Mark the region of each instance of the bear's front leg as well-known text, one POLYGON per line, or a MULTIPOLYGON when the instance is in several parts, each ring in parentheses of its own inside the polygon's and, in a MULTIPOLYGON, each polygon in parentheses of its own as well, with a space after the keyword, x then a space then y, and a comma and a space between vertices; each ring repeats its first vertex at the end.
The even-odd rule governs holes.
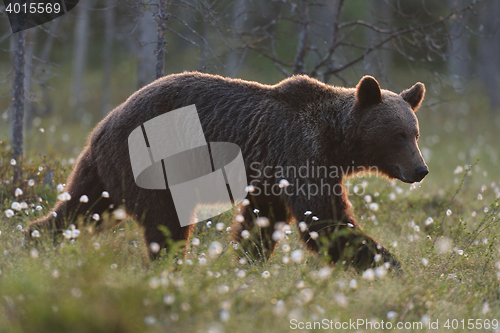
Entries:
POLYGON ((303 196, 289 197, 290 207, 298 222, 305 221, 308 228, 300 230, 301 237, 308 249, 317 252, 326 250, 329 257, 334 263, 341 262, 360 271, 364 270, 370 267, 388 262, 392 268, 398 270, 401 264, 380 244, 373 238, 364 232, 350 212, 346 189, 339 179, 338 186, 332 186, 332 193, 325 193, 321 195, 313 196, 308 199, 303 196), (303 215, 307 211, 311 211, 311 215, 303 215))
POLYGON ((252 261, 259 261, 266 260, 270 257, 274 250, 277 242, 272 236, 275 230, 275 226, 276 222, 287 222, 288 220, 286 207, 281 197, 273 196, 248 196, 250 204, 246 206, 239 205, 239 214, 243 217, 242 221, 235 220, 231 229, 233 238, 239 245, 239 249, 243 255, 252 261), (255 225, 255 220, 260 217, 264 217, 268 219, 263 221, 268 223, 268 225, 255 225))

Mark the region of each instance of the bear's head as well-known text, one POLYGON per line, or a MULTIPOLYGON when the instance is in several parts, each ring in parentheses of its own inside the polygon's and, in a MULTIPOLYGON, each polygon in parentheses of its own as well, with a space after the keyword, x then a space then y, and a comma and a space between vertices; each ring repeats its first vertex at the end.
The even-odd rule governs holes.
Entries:
POLYGON ((419 136, 419 127, 415 113, 420 106, 425 94, 425 86, 420 82, 398 94, 385 90, 381 90, 377 81, 372 76, 364 76, 356 86, 355 101, 351 110, 356 128, 356 147, 360 147, 355 154, 355 158, 365 166, 372 169, 376 168, 378 172, 391 178, 395 178, 407 183, 419 182, 427 175, 429 171, 417 144, 419 136))

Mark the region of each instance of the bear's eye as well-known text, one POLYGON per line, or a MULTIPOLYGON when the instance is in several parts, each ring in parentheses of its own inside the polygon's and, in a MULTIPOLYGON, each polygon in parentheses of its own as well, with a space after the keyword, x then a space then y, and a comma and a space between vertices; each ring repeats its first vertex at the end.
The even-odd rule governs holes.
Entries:
POLYGON ((417 142, 418 141, 420 136, 418 133, 415 138, 416 138, 417 142))

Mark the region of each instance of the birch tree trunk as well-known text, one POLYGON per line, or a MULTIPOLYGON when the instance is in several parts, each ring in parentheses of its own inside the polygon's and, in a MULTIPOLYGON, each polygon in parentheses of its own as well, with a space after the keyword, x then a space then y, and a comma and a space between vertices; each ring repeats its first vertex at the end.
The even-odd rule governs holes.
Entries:
POLYGON ((156 26, 153 14, 149 8, 143 8, 143 15, 139 18, 138 27, 138 38, 139 44, 137 50, 137 57, 138 61, 137 68, 137 88, 139 89, 152 82, 155 78, 155 46, 153 42, 156 34, 156 26))
POLYGON ((14 166, 14 184, 18 184, 22 178, 21 166, 23 155, 23 127, 24 105, 24 81, 25 59, 25 31, 21 31, 11 35, 14 40, 14 74, 12 87, 11 110, 11 141, 13 152, 13 158, 16 162, 14 166))
POLYGON ((34 69, 33 62, 32 63, 36 37, 38 29, 30 29, 26 31, 25 37, 26 39, 25 69, 24 88, 26 93, 25 108, 25 126, 27 131, 31 130, 32 126, 33 110, 33 97, 34 95, 32 91, 32 77, 34 69))
POLYGON ((158 22, 157 35, 156 61, 156 79, 160 78, 164 76, 164 57, 166 42, 165 37, 166 23, 168 19, 167 12, 166 13, 167 7, 167 0, 158 0, 158 9, 159 7, 157 21, 158 22))
POLYGON ((104 38, 103 59, 103 67, 102 108, 101 113, 103 117, 110 111, 111 105, 110 99, 111 89, 112 58, 112 51, 113 39, 115 27, 115 0, 106 0, 105 21, 105 34, 104 38))
POLYGON ((78 5, 76 19, 74 38, 73 70, 72 79, 73 77, 72 96, 72 105, 77 107, 76 112, 78 118, 82 118, 84 111, 82 107, 83 98, 84 94, 83 89, 83 77, 85 72, 88 46, 89 28, 89 22, 90 20, 88 7, 91 5, 92 0, 81 0, 78 5))

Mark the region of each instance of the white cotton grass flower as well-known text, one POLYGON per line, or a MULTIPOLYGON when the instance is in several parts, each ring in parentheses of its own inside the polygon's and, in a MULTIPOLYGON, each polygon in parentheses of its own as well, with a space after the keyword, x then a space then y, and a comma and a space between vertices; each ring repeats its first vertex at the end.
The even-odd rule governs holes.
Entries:
POLYGON ((303 214, 307 216, 312 214, 312 212, 308 210, 309 211, 307 211, 303 214))
POLYGON ((275 230, 272 235, 272 240, 276 242, 279 242, 277 241, 281 240, 282 236, 283 236, 283 232, 280 230, 275 230))
POLYGON ((292 249, 291 248, 289 244, 283 244, 281 248, 283 252, 287 253, 288 252, 292 249))
POLYGON ((38 230, 34 230, 31 234, 31 237, 35 238, 39 238, 40 236, 40 232, 38 230))
POLYGON ((21 211, 22 208, 20 203, 18 202, 12 202, 11 207, 12 209, 17 211, 21 211))
POLYGON ((62 184, 58 184, 56 188, 58 193, 64 192, 63 191, 64 189, 64 185, 62 184))
POLYGON ((301 250, 300 249, 292 251, 291 256, 292 261, 295 263, 301 263, 304 257, 304 252, 301 250))
POLYGON ((387 273, 387 269, 385 267, 381 266, 380 266, 376 268, 375 269, 374 271, 376 278, 381 279, 385 277, 387 273))
POLYGON ((382 258, 381 254, 376 254, 374 257, 374 261, 377 262, 379 262, 382 258))
POLYGON ((70 201, 71 199, 71 195, 67 192, 62 192, 64 193, 60 193, 57 197, 58 200, 61 201, 70 201))
POLYGON ((300 291, 299 296, 303 303, 308 303, 312 301, 314 297, 314 292, 313 290, 309 288, 305 288, 300 291))
POLYGON ((25 202, 20 202, 20 208, 22 209, 26 209, 28 208, 28 204, 25 202))
POLYGON ((170 305, 174 304, 175 300, 175 296, 171 294, 165 294, 163 298, 163 301, 166 305, 170 305))
POLYGON ((98 213, 94 213, 92 216, 92 219, 96 221, 99 221, 100 219, 100 215, 98 213))
POLYGON ((352 223, 348 222, 347 225, 348 227, 353 228, 354 226, 352 223))
POLYGON ((252 185, 248 185, 247 187, 246 185, 245 191, 248 193, 253 193, 255 191, 255 187, 252 185))
POLYGON ((456 174, 462 173, 464 170, 462 166, 457 166, 454 171, 453 173, 456 174))
POLYGON ((115 210, 114 209, 113 214, 114 218, 119 221, 125 219, 127 215, 125 211, 123 209, 119 208, 115 210))
POLYGON ((376 203, 372 203, 369 205, 369 209, 374 211, 378 211, 379 207, 380 206, 376 203))
POLYGON ((195 246, 199 246, 201 243, 200 239, 195 237, 195 238, 192 239, 192 245, 195 246))
POLYGON ((296 288, 299 289, 303 289, 305 286, 305 282, 303 280, 299 280, 296 284, 296 288))
POLYGON ((262 277, 267 279, 268 278, 271 276, 270 272, 266 270, 266 272, 265 270, 262 274, 262 277))
POLYGON ((236 276, 239 278, 243 278, 247 275, 246 274, 245 270, 239 269, 237 272, 236 276))
POLYGON ((395 311, 389 311, 387 314, 387 319, 392 320, 395 318, 396 318, 397 314, 395 311))
POLYGON ((420 227, 417 225, 414 226, 414 231, 417 232, 421 231, 420 230, 420 227))
POLYGON ((289 186, 290 184, 288 180, 284 179, 283 179, 281 180, 280 180, 279 184, 279 188, 285 188, 289 186))
POLYGON ((4 211, 6 217, 9 218, 13 217, 15 214, 13 210, 11 209, 7 209, 6 211, 5 209, 5 213, 4 211))
POLYGON ((316 216, 312 216, 312 220, 314 221, 318 221, 320 219, 316 216))
POLYGON ((219 221, 216 225, 216 228, 218 231, 222 231, 224 229, 225 225, 224 223, 220 222, 219 221))
POLYGON ((43 207, 39 205, 38 205, 34 208, 38 211, 39 211, 43 209, 43 207))
POLYGON ((371 203, 372 202, 372 198, 371 195, 365 195, 364 197, 364 201, 367 203, 371 203))
POLYGON ((33 187, 35 184, 35 180, 34 179, 30 179, 28 182, 28 186, 33 187))
POLYGON ((319 279, 324 280, 330 277, 332 273, 331 267, 325 266, 318 271, 317 276, 319 279))
POLYGON ((448 216, 452 215, 452 211, 449 209, 447 209, 446 214, 446 216, 448 216))
POLYGON ((421 261, 424 266, 428 266, 429 262, 427 258, 422 258, 421 261))
POLYGON ((17 197, 23 195, 23 192, 21 188, 16 188, 15 193, 14 192, 15 197, 17 197))
POLYGON ((153 254, 157 254, 160 250, 161 249, 160 245, 156 242, 152 242, 149 244, 149 248, 150 250, 153 254))
POLYGON ((10 164, 13 166, 15 166, 17 163, 15 159, 11 159, 10 164))
POLYGON ((240 214, 238 214, 237 216, 236 214, 235 220, 236 222, 241 223, 245 221, 244 216, 240 214))
POLYGON ((211 257, 216 257, 222 254, 223 250, 223 247, 221 243, 217 241, 213 241, 209 246, 208 250, 210 258, 211 257))
POLYGON ((283 256, 282 261, 283 264, 288 264, 290 262, 290 258, 287 256, 283 256))
POLYGON ((260 217, 255 220, 255 224, 260 228, 264 228, 269 227, 270 223, 268 218, 266 217, 260 217))
POLYGON ((460 249, 458 251, 457 249, 457 253, 460 255, 463 255, 464 253, 464 251, 460 249))
POLYGON ((428 226, 434 222, 433 218, 432 217, 428 217, 425 221, 425 225, 428 226))
POLYGON ((251 202, 247 199, 243 199, 241 203, 243 207, 244 206, 248 206, 250 203, 251 202))
POLYGON ((392 201, 395 201, 396 199, 396 194, 393 192, 392 191, 389 195, 389 199, 392 201))
POLYGON ((229 321, 230 317, 230 315, 229 311, 226 310, 222 310, 220 313, 219 317, 221 322, 225 322, 229 321))
POLYGON ((276 303, 276 304, 273 309, 273 313, 277 316, 280 317, 284 316, 286 313, 286 306, 284 301, 282 300, 278 300, 276 303))
POLYGON ((436 248, 439 253, 448 253, 452 251, 453 242, 451 238, 445 237, 443 237, 436 241, 436 248))
POLYGON ((305 232, 307 229, 307 224, 303 221, 299 223, 298 226, 301 232, 305 232))
POLYGON ((354 289, 354 290, 357 289, 358 285, 357 280, 355 279, 351 279, 349 283, 349 288, 354 289))
POLYGON ((30 257, 35 259, 39 257, 39 253, 37 249, 34 248, 30 250, 30 257))
POLYGON ((477 200, 483 200, 483 198, 482 194, 479 193, 477 197, 477 200))
POLYGON ((260 210, 259 209, 255 209, 254 208, 253 213, 256 214, 260 213, 260 210))
POLYGON ((207 228, 210 228, 212 224, 212 221, 208 221, 206 224, 207 228))
POLYGON ((246 239, 248 239, 250 236, 250 232, 248 230, 244 230, 241 232, 241 236, 246 239))
POLYGON ((309 234, 311 238, 311 239, 316 240, 319 236, 319 234, 315 231, 310 232, 309 234))
POLYGON ((362 278, 368 281, 373 281, 375 278, 375 272, 372 268, 368 268, 370 269, 365 270, 362 275, 362 278))
POLYGON ((89 199, 87 195, 82 195, 79 200, 81 203, 88 203, 89 199))
POLYGON ((24 230, 22 226, 23 225, 17 225, 16 228, 17 230, 22 231, 24 230))

